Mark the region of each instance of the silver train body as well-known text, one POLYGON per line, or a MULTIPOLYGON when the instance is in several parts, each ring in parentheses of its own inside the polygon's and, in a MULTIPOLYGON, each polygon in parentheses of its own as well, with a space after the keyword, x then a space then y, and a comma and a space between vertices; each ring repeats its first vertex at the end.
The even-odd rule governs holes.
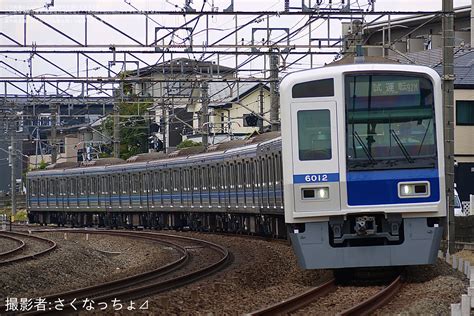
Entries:
POLYGON ((140 227, 163 229, 186 229, 267 235, 282 238, 286 237, 286 230, 283 213, 283 197, 281 155, 281 140, 278 133, 270 133, 255 137, 246 142, 238 140, 215 146, 213 151, 198 154, 194 153, 192 148, 140 162, 36 171, 27 174, 27 199, 30 221, 34 223, 82 226, 140 227))
POLYGON ((290 74, 281 83, 282 136, 263 134, 244 143, 224 144, 207 153, 170 155, 156 160, 105 166, 49 170, 29 172, 27 176, 27 203, 31 222, 65 224, 77 226, 91 225, 185 229, 268 235, 284 238, 288 231, 300 265, 307 269, 429 264, 434 262, 442 234, 441 224, 446 215, 444 191, 444 174, 440 79, 433 70, 417 66, 397 65, 359 64, 329 67, 290 74))
POLYGON ((392 64, 352 64, 327 67, 293 73, 284 78, 281 84, 282 148, 285 209, 285 220, 290 226, 289 235, 301 266, 308 269, 416 265, 434 263, 442 234, 442 225, 446 215, 441 82, 438 73, 426 67, 392 64))

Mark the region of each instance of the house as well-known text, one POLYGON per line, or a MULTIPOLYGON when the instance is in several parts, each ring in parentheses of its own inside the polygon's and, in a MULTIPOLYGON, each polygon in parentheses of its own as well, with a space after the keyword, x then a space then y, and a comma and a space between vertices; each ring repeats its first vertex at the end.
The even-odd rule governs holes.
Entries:
MULTIPOLYGON (((269 119, 269 88, 256 83, 242 82, 235 82, 235 69, 219 65, 212 62, 194 60, 186 58, 178 58, 143 68, 127 73, 127 77, 138 78, 143 78, 142 82, 135 83, 133 89, 135 95, 149 97, 153 102, 153 106, 149 110, 151 115, 155 117, 157 138, 165 143, 165 148, 172 151, 183 139, 191 139, 197 141, 201 141, 203 131, 209 131, 209 143, 213 143, 236 137, 243 137, 259 128, 255 126, 251 127, 246 126, 254 118, 244 119, 251 114, 260 113, 260 89, 263 93, 264 117, 269 119), (207 85, 207 94, 209 98, 209 122, 205 127, 202 121, 202 99, 204 95, 204 81, 207 85)), ((265 121, 264 126, 269 125, 265 121)))

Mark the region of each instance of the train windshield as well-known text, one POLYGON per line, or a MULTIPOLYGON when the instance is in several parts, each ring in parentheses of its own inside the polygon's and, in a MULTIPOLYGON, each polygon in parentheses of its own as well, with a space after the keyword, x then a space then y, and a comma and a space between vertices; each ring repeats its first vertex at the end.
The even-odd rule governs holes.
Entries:
POLYGON ((359 75, 347 75, 345 79, 347 150, 347 160, 348 170, 398 169, 413 168, 436 168, 436 152, 433 85, 430 80, 423 77, 394 74, 359 75))

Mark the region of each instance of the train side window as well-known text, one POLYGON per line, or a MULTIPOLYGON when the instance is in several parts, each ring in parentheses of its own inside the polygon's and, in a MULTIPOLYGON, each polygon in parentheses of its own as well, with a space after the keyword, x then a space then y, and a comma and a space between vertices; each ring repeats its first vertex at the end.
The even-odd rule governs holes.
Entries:
POLYGON ((281 183, 282 181, 282 159, 281 152, 279 151, 276 156, 276 167, 275 171, 276 173, 276 180, 275 184, 277 185, 281 183))
POLYGON ((97 189, 97 178, 94 176, 93 175, 90 179, 90 193, 91 195, 95 195, 98 190, 97 189))
POLYGON ((151 194, 152 193, 155 191, 155 176, 153 171, 151 171, 148 173, 149 181, 149 186, 148 190, 151 194))
POLYGON ((326 110, 305 110, 297 112, 298 130, 298 138, 299 158, 301 161, 314 160, 330 160, 332 156, 331 147, 331 136, 330 115, 330 111, 325 109, 326 110))
POLYGON ((154 191, 156 192, 160 192, 161 184, 161 170, 156 170, 154 173, 155 178, 155 182, 154 191))
POLYGON ((208 174, 206 166, 205 165, 200 168, 200 171, 202 175, 202 188, 203 190, 207 190, 208 182, 208 174))
POLYGON ((34 180, 29 180, 29 192, 31 196, 36 196, 36 186, 35 188, 36 181, 34 180))
POLYGON ((70 189, 70 194, 71 196, 75 195, 75 194, 77 190, 77 183, 76 178, 72 178, 68 180, 70 181, 70 185, 69 187, 70 189))
POLYGON ((292 89, 292 97, 295 98, 323 97, 330 97, 334 96, 334 81, 331 77, 330 79, 315 80, 301 83, 294 85, 292 89))
POLYGON ((38 183, 39 181, 39 192, 40 196, 44 196, 44 189, 43 180, 39 180, 38 183))
POLYGON ((113 194, 117 194, 118 188, 118 182, 117 175, 112 175, 111 178, 111 193, 113 194))
POLYGON ((131 175, 132 181, 132 193, 137 193, 139 189, 139 175, 135 173, 131 175))
POLYGON ((129 184, 128 173, 123 173, 121 176, 121 184, 122 194, 127 194, 129 186, 129 184))

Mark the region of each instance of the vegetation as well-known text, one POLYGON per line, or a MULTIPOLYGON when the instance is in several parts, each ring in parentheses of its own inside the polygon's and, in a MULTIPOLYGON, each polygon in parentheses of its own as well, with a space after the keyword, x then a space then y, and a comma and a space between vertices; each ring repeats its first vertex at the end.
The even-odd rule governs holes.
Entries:
POLYGON ((196 142, 192 140, 186 139, 187 140, 183 140, 180 144, 177 145, 177 149, 189 148, 190 147, 202 146, 202 143, 200 142, 196 142))
MULTIPOLYGON (((123 100, 118 101, 120 120, 119 118, 120 132, 120 158, 126 159, 137 154, 147 152, 148 148, 148 136, 149 122, 145 115, 148 114, 148 109, 152 104, 152 99, 140 97, 133 93, 132 85, 125 82, 122 86, 123 96, 123 100)), ((113 116, 110 116, 104 121, 102 129, 108 135, 112 138, 113 134, 113 116)), ((109 148, 108 152, 113 152, 113 143, 109 148)), ((127 74, 120 75, 125 78, 127 74)), ((105 154, 100 156, 107 157, 105 154)))
MULTIPOLYGON (((29 219, 28 218, 27 210, 23 209, 24 210, 18 210, 15 216, 14 221, 15 222, 25 222, 29 219)), ((11 214, 11 209, 3 209, 5 210, 0 210, 0 215, 7 215, 7 219, 10 218, 11 214)))
POLYGON ((38 166, 38 169, 42 170, 47 169, 45 168, 49 165, 43 160, 42 159, 38 166))

